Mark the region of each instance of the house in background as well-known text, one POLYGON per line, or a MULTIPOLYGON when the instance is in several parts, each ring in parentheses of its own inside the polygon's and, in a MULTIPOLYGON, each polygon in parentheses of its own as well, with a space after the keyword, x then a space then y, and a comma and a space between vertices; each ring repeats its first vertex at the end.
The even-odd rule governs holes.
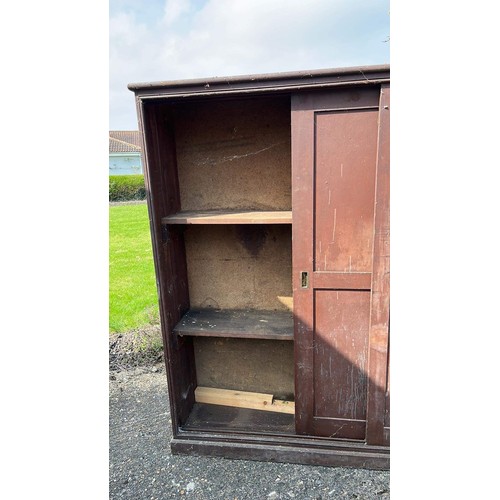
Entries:
POLYGON ((139 131, 109 131, 109 175, 120 175, 143 174, 143 170, 141 160, 141 141, 139 131))

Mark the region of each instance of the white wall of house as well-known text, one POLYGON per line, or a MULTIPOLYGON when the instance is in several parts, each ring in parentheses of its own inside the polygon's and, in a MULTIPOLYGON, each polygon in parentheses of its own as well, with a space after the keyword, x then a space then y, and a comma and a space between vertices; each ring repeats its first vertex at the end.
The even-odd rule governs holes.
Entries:
POLYGON ((143 172, 140 153, 109 153, 109 175, 122 175, 139 174, 143 174, 143 172))

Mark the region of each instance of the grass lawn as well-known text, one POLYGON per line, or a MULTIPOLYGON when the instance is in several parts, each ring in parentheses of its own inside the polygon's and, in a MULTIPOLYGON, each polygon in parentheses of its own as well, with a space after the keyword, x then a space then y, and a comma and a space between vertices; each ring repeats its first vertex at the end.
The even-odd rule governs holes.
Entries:
POLYGON ((110 332, 123 332, 153 324, 159 324, 159 312, 147 207, 146 203, 135 205, 120 205, 110 206, 109 211, 109 322, 110 332))

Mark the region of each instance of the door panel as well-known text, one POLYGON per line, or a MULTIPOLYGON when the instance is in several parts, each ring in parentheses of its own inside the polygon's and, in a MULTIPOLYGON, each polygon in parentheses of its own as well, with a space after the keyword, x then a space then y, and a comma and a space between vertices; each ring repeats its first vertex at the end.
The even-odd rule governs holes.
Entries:
POLYGON ((358 272, 371 272, 372 264, 373 220, 375 173, 375 161, 377 150, 377 135, 378 110, 349 110, 334 112, 315 112, 315 151, 316 155, 315 182, 315 252, 314 267, 315 271, 358 272))
POLYGON ((366 419, 366 374, 368 347, 368 330, 370 310, 370 295, 368 291, 338 290, 315 290, 314 367, 314 415, 320 417, 362 420, 366 419), (325 385, 325 379, 332 382, 325 385))
MULTIPOLYGON (((297 95, 292 97, 293 284, 294 292, 295 343, 296 431, 301 434, 340 438, 365 440, 367 423, 370 419, 368 398, 373 385, 369 375, 373 369, 370 364, 373 311, 372 283, 374 274, 374 237, 377 233, 376 226, 377 163, 379 156, 379 109, 380 87, 349 92, 297 95)), ((386 369, 387 363, 379 358, 377 369, 386 369)))

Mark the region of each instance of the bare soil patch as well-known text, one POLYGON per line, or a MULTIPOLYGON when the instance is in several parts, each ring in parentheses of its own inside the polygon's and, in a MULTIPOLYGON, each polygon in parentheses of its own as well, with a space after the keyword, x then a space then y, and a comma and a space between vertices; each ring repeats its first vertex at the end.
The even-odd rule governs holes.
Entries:
POLYGON ((116 371, 145 366, 150 366, 162 361, 163 351, 160 325, 152 325, 147 327, 133 330, 123 333, 110 334, 109 339, 109 370, 116 371))

